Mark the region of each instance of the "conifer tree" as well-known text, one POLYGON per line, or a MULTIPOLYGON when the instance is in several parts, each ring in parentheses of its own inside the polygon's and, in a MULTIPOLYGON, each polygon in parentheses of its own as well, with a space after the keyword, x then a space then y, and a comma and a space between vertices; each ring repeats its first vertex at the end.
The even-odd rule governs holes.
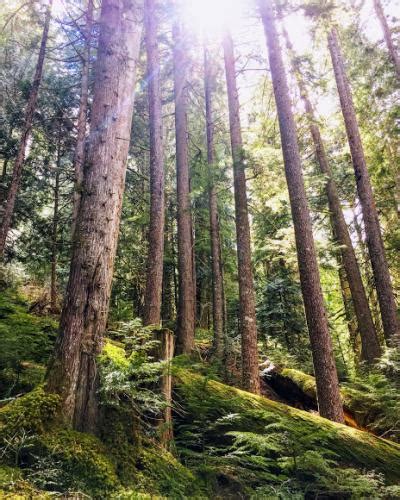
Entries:
POLYGON ((301 285, 312 351, 317 390, 318 405, 321 416, 337 422, 343 422, 344 418, 337 373, 320 282, 320 277, 303 177, 295 124, 289 96, 289 91, 275 21, 272 0, 259 0, 260 11, 265 31, 269 56, 269 60, 280 129, 285 169, 294 226, 301 285))
POLYGON ((334 236, 340 247, 341 257, 344 267, 347 281, 349 285, 362 343, 361 358, 371 365, 379 358, 381 351, 377 335, 362 280, 361 274, 351 239, 344 216, 336 184, 334 180, 320 130, 318 126, 314 110, 306 87, 301 75, 301 70, 295 56, 287 31, 283 28, 288 50, 291 55, 292 69, 296 77, 308 120, 312 139, 314 146, 316 158, 322 174, 326 175, 326 190, 334 236))
POLYGON ((145 297, 144 302, 144 325, 159 325, 161 318, 161 307, 163 271, 164 235, 164 176, 162 108, 160 82, 160 63, 158 51, 157 35, 158 27, 156 7, 157 7, 155 0, 145 0, 145 18, 147 65, 147 73, 146 78, 148 89, 150 132, 150 213, 149 234, 148 239, 149 245, 145 297))
POLYGON ((241 130, 239 101, 236 78, 236 69, 233 43, 231 35, 228 31, 223 38, 225 69, 227 86, 231 147, 234 175, 235 218, 236 228, 238 271, 239 293, 239 325, 242 347, 242 383, 244 388, 254 393, 259 393, 260 389, 258 352, 254 286, 251 259, 251 242, 246 185, 245 166, 245 160, 241 130))
POLYGON ((103 0, 100 19, 100 31, 92 112, 91 130, 88 140, 88 152, 85 161, 83 188, 78 215, 68 284, 60 320, 60 332, 56 345, 54 356, 47 375, 47 391, 60 394, 62 401, 62 415, 66 423, 78 430, 95 432, 98 416, 97 388, 98 382, 96 358, 101 351, 106 326, 118 235, 133 111, 135 77, 141 34, 142 9, 140 0, 103 0))
POLYGON ((208 185, 209 199, 210 233, 211 247, 212 278, 213 294, 213 319, 214 341, 215 354, 218 358, 222 358, 224 347, 224 317, 223 294, 223 280, 221 256, 220 230, 219 225, 217 195, 214 177, 215 163, 216 161, 214 139, 214 128, 213 97, 215 90, 215 73, 208 48, 204 46, 204 75, 205 97, 206 119, 207 153, 207 160, 209 168, 209 187, 208 185))
POLYGON ((177 354, 189 353, 194 345, 195 317, 195 297, 196 289, 195 284, 193 254, 193 235, 190 194, 190 180, 187 137, 188 131, 187 121, 188 89, 188 76, 187 35, 186 30, 181 20, 177 18, 174 23, 173 30, 174 91, 175 107, 176 170, 177 174, 177 209, 179 296, 177 318, 177 329, 176 350, 177 354))
POLYGON ((3 257, 5 248, 6 240, 11 226, 15 205, 21 182, 27 146, 31 137, 31 133, 34 115, 36 109, 41 81, 43 72, 51 18, 52 4, 52 0, 50 0, 46 10, 44 24, 38 58, 35 70, 33 81, 25 111, 21 137, 16 158, 14 162, 11 183, 9 187, 2 220, 0 228, 0 259, 3 257))
POLYGON ((400 343, 400 323, 398 318, 396 305, 380 227, 378 215, 368 171, 362 142, 354 106, 351 89, 347 74, 336 28, 332 28, 328 35, 328 44, 333 67, 350 149, 355 176, 358 195, 361 203, 367 243, 374 276, 375 285, 377 292, 385 338, 388 343, 400 343))

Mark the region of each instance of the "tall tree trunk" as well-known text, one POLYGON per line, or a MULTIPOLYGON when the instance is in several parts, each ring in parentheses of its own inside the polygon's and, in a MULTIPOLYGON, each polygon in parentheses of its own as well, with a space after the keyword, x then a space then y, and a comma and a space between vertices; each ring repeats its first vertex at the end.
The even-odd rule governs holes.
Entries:
POLYGON ((286 177, 289 193, 296 242, 301 285, 312 351, 316 381, 319 411, 321 416, 337 422, 344 422, 343 409, 341 400, 337 373, 320 282, 319 270, 312 232, 312 228, 302 173, 302 169, 296 133, 296 129, 290 101, 289 92, 272 6, 270 0, 259 0, 260 9, 265 31, 269 55, 269 60, 279 121, 286 177))
POLYGON ((363 267, 363 273, 365 277, 365 280, 368 293, 368 297, 370 308, 376 327, 378 335, 382 342, 384 342, 383 327, 379 307, 376 290, 374 286, 374 279, 372 269, 370 265, 370 260, 368 250, 365 242, 363 238, 364 233, 357 215, 355 207, 356 200, 352 207, 353 223, 357 240, 357 245, 360 250, 363 267))
POLYGON ((213 319, 214 343, 215 354, 218 359, 222 359, 224 352, 224 319, 222 263, 220 257, 221 253, 220 234, 218 215, 217 193, 214 183, 215 156, 214 135, 213 100, 213 94, 215 91, 215 75, 209 53, 206 45, 204 48, 204 75, 205 97, 206 119, 207 151, 208 172, 209 184, 208 188, 209 194, 209 207, 210 229, 211 251, 212 277, 213 319))
POLYGON ((186 34, 183 26, 179 20, 174 23, 173 30, 174 89, 175 107, 176 152, 177 192, 178 256, 179 290, 176 350, 177 354, 189 353, 194 345, 195 319, 195 287, 193 263, 193 253, 192 242, 193 238, 190 193, 190 189, 187 134, 187 76, 188 68, 186 34))
POLYGON ((226 33, 223 41, 229 112, 230 132, 234 177, 235 215, 237 243, 238 274, 239 290, 239 317, 242 346, 242 383, 244 388, 254 393, 260 393, 259 365, 257 339, 257 331, 255 307, 255 298, 251 257, 251 242, 247 199, 244 154, 241 130, 239 100, 237 86, 235 60, 233 42, 230 33, 226 33))
POLYGON ((3 161, 2 172, 2 180, 4 180, 6 178, 7 174, 7 169, 9 158, 7 157, 5 157, 3 161))
POLYGON ((71 230, 72 238, 74 238, 76 224, 81 196, 83 180, 84 175, 83 170, 85 155, 85 145, 87 125, 88 103, 91 47, 93 16, 93 0, 88 0, 86 14, 86 22, 83 30, 84 48, 81 56, 82 60, 81 75, 81 90, 77 126, 77 136, 75 148, 73 165, 75 178, 73 205, 72 226, 71 230))
POLYGON ((101 350, 107 318, 118 235, 132 119, 136 68, 141 34, 142 9, 140 0, 103 0, 100 21, 100 32, 92 113, 92 120, 84 171, 84 185, 78 215, 69 280, 60 322, 60 333, 47 377, 47 391, 60 393, 62 400, 62 414, 68 424, 79 430, 95 431, 98 412, 96 393, 98 381, 96 358, 101 350))
POLYGON ((53 210, 52 233, 51 266, 51 276, 50 299, 50 308, 51 312, 56 313, 57 311, 57 270, 58 248, 58 236, 59 214, 59 198, 60 178, 61 156, 61 120, 58 135, 56 166, 54 189, 54 205, 53 210))
POLYGON ((298 66, 288 34, 283 27, 286 44, 292 60, 292 69, 296 77, 305 109, 315 150, 316 158, 321 171, 326 177, 326 191, 334 236, 340 247, 341 256, 349 286, 362 342, 361 358, 371 365, 379 358, 381 351, 363 283, 359 267, 349 232, 343 213, 339 196, 329 163, 324 144, 307 90, 301 76, 301 68, 298 66))
POLYGON ((337 31, 334 27, 328 35, 328 42, 343 115, 355 173, 358 195, 361 203, 369 253, 373 270, 375 284, 377 291, 385 337, 388 343, 400 342, 400 326, 387 262, 376 208, 360 135, 349 82, 347 77, 343 58, 338 39, 337 31))
POLYGON ((144 325, 159 325, 161 320, 162 282, 163 278, 164 230, 165 215, 164 210, 164 169, 163 152, 162 109, 160 81, 160 66, 157 39, 158 26, 155 0, 146 0, 145 7, 146 48, 147 54, 147 74, 150 130, 150 208, 149 247, 147 267, 147 276, 144 309, 144 325))
POLYGON ((395 46, 389 26, 380 0, 373 0, 375 12, 380 22, 383 31, 384 37, 390 57, 392 61, 396 71, 397 77, 400 82, 400 57, 395 46))
POLYGON ((360 339, 356 321, 349 283, 342 262, 342 260, 338 254, 337 256, 338 272, 344 308, 345 317, 349 333, 350 344, 354 355, 355 364, 357 365, 361 356, 360 350, 360 339))
POLYGON ((7 174, 7 170, 9 159, 10 158, 6 157, 3 160, 2 173, 0 181, 0 214, 2 214, 3 208, 3 204, 7 196, 6 181, 7 174))
POLYGON ((174 311, 175 307, 174 300, 174 291, 173 287, 174 283, 174 267, 172 251, 173 245, 173 229, 172 220, 169 207, 165 210, 165 223, 164 246, 165 250, 164 253, 164 257, 162 289, 162 315, 163 321, 172 321, 174 317, 174 311))
POLYGON ((25 110, 22 134, 16 158, 14 163, 11 183, 8 192, 0 230, 0 258, 3 258, 7 236, 10 229, 17 196, 20 186, 27 145, 31 136, 33 118, 37 103, 40 84, 42 77, 46 49, 51 18, 52 0, 50 0, 46 11, 44 24, 39 52, 38 59, 27 105, 25 110))

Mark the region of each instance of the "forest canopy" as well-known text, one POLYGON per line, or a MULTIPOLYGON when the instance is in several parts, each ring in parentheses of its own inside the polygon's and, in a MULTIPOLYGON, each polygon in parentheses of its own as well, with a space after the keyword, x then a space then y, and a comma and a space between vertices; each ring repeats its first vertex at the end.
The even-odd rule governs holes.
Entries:
POLYGON ((0 22, 0 497, 131 498, 400 498, 400 258, 400 16, 396 0, 2 0, 0 22))

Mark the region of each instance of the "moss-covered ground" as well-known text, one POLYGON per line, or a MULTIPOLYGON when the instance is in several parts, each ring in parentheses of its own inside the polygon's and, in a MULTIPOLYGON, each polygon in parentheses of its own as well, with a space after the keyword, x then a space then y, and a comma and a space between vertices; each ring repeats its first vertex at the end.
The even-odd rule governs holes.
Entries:
POLYGON ((30 390, 43 380, 45 366, 53 348, 57 333, 57 323, 53 318, 36 316, 29 313, 29 303, 16 291, 11 289, 1 290, 0 298, 0 399, 9 397, 30 390))
MULTIPOLYGON (((60 425, 58 397, 45 392, 40 384, 55 335, 55 322, 48 318, 38 318, 29 314, 27 304, 16 294, 6 292, 0 300, 0 340, 5 347, 1 353, 3 389, 14 395, 16 388, 26 394, 9 402, 3 401, 0 411, 0 498, 93 498, 140 499, 170 498, 174 499, 299 498, 400 498, 400 446, 395 443, 355 429, 327 421, 314 414, 287 406, 224 384, 218 375, 218 368, 197 358, 177 357, 173 365, 174 391, 174 441, 169 452, 157 445, 157 432, 144 432, 129 405, 103 407, 104 423, 97 436, 72 431, 60 425), (22 384, 23 376, 14 367, 27 363, 28 382, 22 384), (12 369, 10 381, 3 374, 12 369), (35 370, 40 370, 40 376, 34 377, 35 370), (14 386, 10 392, 8 383, 14 386)), ((127 356, 121 344, 109 342, 99 362, 112 359, 115 372, 127 370, 127 356)), ((305 392, 312 394, 314 380, 299 372, 289 372, 285 374, 295 379, 305 392)))

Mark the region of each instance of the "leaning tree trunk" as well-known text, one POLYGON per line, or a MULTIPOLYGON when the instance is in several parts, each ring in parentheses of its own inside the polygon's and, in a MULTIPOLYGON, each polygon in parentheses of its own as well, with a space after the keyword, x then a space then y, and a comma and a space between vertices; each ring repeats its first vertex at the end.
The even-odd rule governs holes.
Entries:
POLYGON ((226 33, 223 41, 229 112, 230 133, 234 175, 235 216, 237 243, 238 274, 239 290, 239 319, 242 344, 242 382, 245 389, 255 393, 260 393, 260 383, 258 363, 257 329, 255 307, 255 298, 251 257, 251 242, 247 199, 244 155, 241 130, 239 101, 237 88, 235 60, 233 43, 230 33, 226 33))
POLYGON ((340 284, 342 298, 344 306, 344 313, 349 333, 349 338, 354 357, 355 366, 358 366, 361 357, 360 338, 358 326, 356 321, 350 288, 345 270, 343 266, 341 255, 337 255, 338 272, 340 284))
POLYGON ((164 175, 162 117, 162 108, 160 82, 160 66, 157 39, 158 26, 155 0, 146 0, 145 7, 146 48, 147 54, 147 76, 150 126, 150 218, 148 242, 149 246, 147 268, 147 277, 144 304, 144 325, 159 325, 161 320, 162 283, 163 277, 164 229, 164 175))
POLYGON ((312 232, 312 228, 302 173, 302 168, 296 133, 295 123, 290 101, 289 92, 274 16, 271 0, 259 0, 260 9, 265 31, 269 55, 269 60, 279 121, 286 177, 288 187, 295 233, 301 285, 312 351, 317 386, 318 402, 320 415, 336 422, 343 422, 344 418, 337 373, 320 282, 319 270, 312 232))
POLYGON ((221 255, 220 233, 218 215, 218 209, 216 188, 214 184, 215 155, 214 136, 214 122, 212 105, 213 101, 213 92, 215 92, 215 76, 207 47, 204 47, 204 70, 205 92, 206 124, 207 146, 207 160, 209 169, 208 173, 209 179, 209 206, 210 228, 211 252, 212 274, 213 319, 214 343, 215 354, 218 359, 222 359, 224 351, 224 316, 223 293, 223 281, 221 255))
POLYGON ((400 57, 395 46, 393 39, 392 34, 390 29, 380 0, 373 0, 374 6, 375 11, 378 18, 382 27, 383 32, 388 51, 396 71, 397 77, 400 82, 400 57))
POLYGON ((30 139, 34 114, 37 104, 39 89, 42 77, 44 63, 49 30, 51 18, 52 0, 50 0, 46 12, 40 48, 33 81, 29 96, 28 102, 25 110, 22 134, 16 158, 14 163, 11 183, 8 192, 0 230, 0 258, 3 258, 7 236, 10 229, 17 196, 20 186, 27 145, 30 139))
POLYGON ((388 265, 386 259, 378 216, 368 172, 362 143, 355 111, 349 82, 347 76, 345 66, 338 39, 337 31, 333 27, 328 36, 328 42, 343 115, 355 173, 358 195, 361 203, 369 253, 374 275, 374 279, 377 292, 385 337, 388 343, 400 342, 400 324, 397 316, 397 312, 388 265))
POLYGON ((74 238, 76 224, 81 196, 83 180, 83 169, 85 154, 85 144, 87 124, 89 85, 91 44, 92 38, 93 8, 93 0, 88 0, 86 14, 86 22, 83 30, 84 48, 81 57, 82 61, 81 74, 81 90, 77 126, 77 135, 74 156, 73 164, 75 179, 73 203, 72 226, 71 230, 72 238, 74 238))
POLYGON ((350 290, 362 343, 361 358, 371 365, 381 356, 380 346, 363 283, 360 270, 342 208, 336 184, 333 178, 323 140, 318 126, 313 107, 309 98, 307 90, 301 76, 301 70, 298 66, 288 34, 283 27, 283 32, 285 37, 288 50, 291 56, 292 64, 292 69, 296 77, 305 109, 315 150, 316 158, 321 171, 326 177, 326 190, 334 236, 340 247, 341 256, 350 290))
POLYGON ((68 424, 79 430, 92 431, 96 429, 98 410, 96 393, 98 381, 96 358, 102 349, 103 336, 106 325, 121 211, 133 110, 136 65, 140 43, 142 11, 139 0, 103 0, 100 21, 100 31, 91 125, 84 171, 84 183, 77 222, 69 280, 60 321, 60 333, 56 346, 54 356, 47 375, 47 391, 59 393, 62 399, 62 414, 68 424))
POLYGON ((173 49, 174 71, 175 124, 176 138, 177 201, 178 250, 179 295, 178 306, 178 316, 176 350, 176 354, 190 353, 194 345, 195 317, 195 287, 192 242, 193 237, 191 209, 187 133, 187 74, 188 68, 186 34, 181 22, 177 20, 173 27, 173 35, 174 45, 173 49))

